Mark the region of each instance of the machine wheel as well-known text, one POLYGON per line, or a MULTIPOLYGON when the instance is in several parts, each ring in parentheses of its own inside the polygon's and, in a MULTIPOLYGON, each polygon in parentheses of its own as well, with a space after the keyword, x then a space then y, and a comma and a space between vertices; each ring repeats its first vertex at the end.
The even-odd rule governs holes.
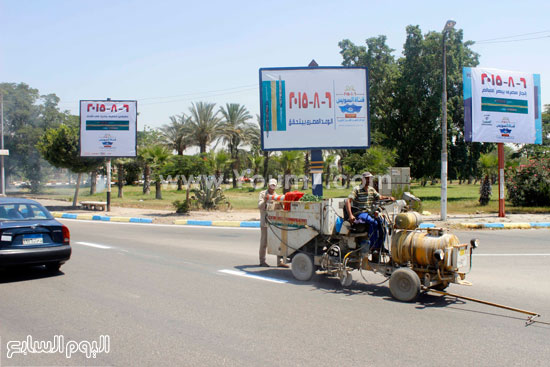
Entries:
POLYGON ((343 287, 348 287, 352 285, 353 279, 352 275, 349 271, 345 271, 343 275, 341 276, 340 281, 340 282, 343 287))
POLYGON ((307 281, 311 279, 315 271, 312 257, 304 253, 297 253, 293 258, 291 264, 291 270, 293 275, 295 279, 302 281, 307 281))
POLYGON ((402 301, 407 302, 413 301, 418 295, 420 291, 420 280, 418 276, 412 269, 408 268, 400 268, 395 271, 391 275, 389 283, 390 289, 392 296, 398 300, 402 301))
POLYGON ((440 283, 436 285, 429 288, 431 288, 439 291, 443 291, 451 284, 447 283, 440 283))

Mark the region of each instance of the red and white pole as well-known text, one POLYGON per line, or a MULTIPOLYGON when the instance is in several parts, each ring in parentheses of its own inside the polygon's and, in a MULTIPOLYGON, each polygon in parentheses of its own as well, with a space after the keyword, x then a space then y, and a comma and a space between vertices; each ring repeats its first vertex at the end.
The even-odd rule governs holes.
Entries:
POLYGON ((498 167, 499 189, 499 217, 505 217, 505 199, 504 184, 505 180, 504 171, 504 152, 503 143, 498 143, 498 167))

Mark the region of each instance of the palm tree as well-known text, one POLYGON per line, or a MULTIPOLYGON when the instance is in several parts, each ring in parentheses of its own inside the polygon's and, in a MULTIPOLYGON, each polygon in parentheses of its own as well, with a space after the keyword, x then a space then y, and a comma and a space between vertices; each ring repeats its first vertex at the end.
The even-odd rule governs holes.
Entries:
POLYGON ((239 151, 239 147, 242 143, 246 143, 248 138, 247 134, 249 130, 247 121, 251 118, 251 116, 246 108, 238 104, 233 103, 229 104, 226 104, 225 108, 221 107, 220 112, 223 119, 220 125, 220 135, 223 141, 227 144, 232 162, 232 168, 233 188, 237 188, 237 179, 235 171, 239 171, 240 166, 239 151))
POLYGON ((144 159, 148 162, 148 164, 152 171, 152 174, 155 180, 155 199, 162 200, 161 183, 161 176, 162 170, 168 161, 171 154, 164 146, 160 145, 156 145, 148 147, 144 150, 143 155, 144 159))
POLYGON ((196 102, 198 103, 192 103, 192 107, 190 109, 191 115, 188 124, 185 129, 194 145, 198 145, 200 149, 200 153, 206 153, 207 146, 218 138, 220 118, 218 116, 218 111, 214 112, 215 103, 196 102))
POLYGON ((178 155, 182 155, 185 150, 190 144, 190 140, 187 127, 188 126, 190 117, 188 117, 184 114, 180 114, 182 115, 170 116, 171 123, 163 125, 160 129, 162 136, 163 141, 166 145, 168 147, 176 151, 178 155))
POLYGON ((303 163, 302 160, 304 155, 302 151, 292 150, 294 151, 285 151, 281 152, 281 156, 278 157, 278 160, 280 167, 284 174, 283 193, 286 193, 290 191, 290 186, 287 187, 286 182, 287 182, 287 178, 293 172, 297 173, 301 168, 303 163))

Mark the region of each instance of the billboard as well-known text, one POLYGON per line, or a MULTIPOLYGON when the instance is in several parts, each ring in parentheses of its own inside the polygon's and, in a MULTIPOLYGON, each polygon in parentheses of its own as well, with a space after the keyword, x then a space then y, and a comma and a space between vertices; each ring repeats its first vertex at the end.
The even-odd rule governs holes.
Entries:
POLYGON ((542 144, 542 138, 540 75, 512 71, 484 68, 463 68, 464 107, 465 111, 465 140, 469 142, 520 143, 542 144))
POLYGON ((84 157, 136 157, 137 133, 137 101, 116 100, 80 100, 80 155, 84 157))
POLYGON ((370 141, 369 114, 368 75, 367 67, 317 67, 313 68, 261 68, 259 72, 260 80, 260 97, 262 150, 328 149, 341 148, 359 149, 368 148, 370 141))

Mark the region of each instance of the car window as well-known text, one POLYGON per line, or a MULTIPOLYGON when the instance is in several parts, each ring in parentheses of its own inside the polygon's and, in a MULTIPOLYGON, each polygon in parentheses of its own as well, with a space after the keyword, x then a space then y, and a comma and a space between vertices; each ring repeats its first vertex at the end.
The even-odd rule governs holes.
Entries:
POLYGON ((2 204, 0 207, 0 220, 25 220, 46 219, 50 219, 51 217, 47 211, 47 210, 42 207, 35 204, 2 204))

